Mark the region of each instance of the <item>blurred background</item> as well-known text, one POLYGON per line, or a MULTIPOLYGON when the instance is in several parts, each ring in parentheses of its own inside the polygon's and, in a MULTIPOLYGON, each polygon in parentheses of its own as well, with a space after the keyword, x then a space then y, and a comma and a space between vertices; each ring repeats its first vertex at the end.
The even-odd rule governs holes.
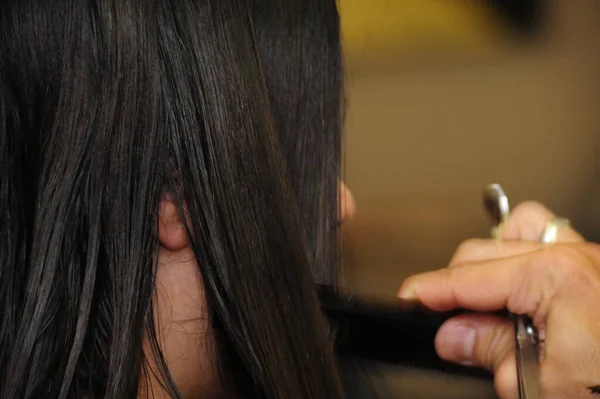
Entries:
POLYGON ((346 58, 346 93, 348 110, 345 143, 346 155, 344 173, 357 202, 358 214, 352 223, 344 227, 344 260, 350 286, 362 293, 394 295, 405 277, 413 273, 444 267, 460 242, 469 237, 488 237, 490 227, 481 203, 481 191, 488 183, 502 183, 512 204, 532 199, 544 202, 559 214, 567 216, 588 239, 600 241, 600 136, 600 44, 600 1, 594 0, 340 0, 346 58))

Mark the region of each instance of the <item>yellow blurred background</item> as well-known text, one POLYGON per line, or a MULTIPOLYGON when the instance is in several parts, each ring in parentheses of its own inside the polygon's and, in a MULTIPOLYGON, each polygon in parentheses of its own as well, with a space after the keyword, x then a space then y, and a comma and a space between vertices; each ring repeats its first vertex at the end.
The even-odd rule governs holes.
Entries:
POLYGON ((519 38, 485 1, 417 0, 340 0, 346 59, 346 85, 348 108, 345 144, 345 177, 356 198, 359 214, 344 230, 344 259, 349 285, 362 292, 394 294, 405 277, 416 272, 444 267, 460 241, 470 237, 487 237, 489 226, 481 204, 480 191, 489 183, 503 184, 513 205, 524 200, 535 199, 546 203, 558 213, 568 217, 590 239, 597 240, 600 232, 600 210, 596 206, 600 197, 600 163, 598 159, 600 139, 600 119, 596 110, 600 102, 600 49, 596 42, 600 32, 600 3, 596 0, 540 0, 547 6, 539 33, 532 39, 519 38))
POLYGON ((434 48, 441 52, 448 50, 459 52, 469 51, 473 54, 489 52, 490 47, 499 43, 507 32, 494 13, 480 1, 406 0, 339 0, 339 8, 342 16, 343 32, 346 53, 354 60, 371 56, 373 58, 389 55, 411 54, 429 52, 434 48))
POLYGON ((427 46, 454 45, 473 48, 485 48, 489 39, 497 34, 498 24, 493 24, 494 19, 487 8, 473 2, 414 0, 343 0, 339 3, 342 17, 344 38, 347 52, 355 57, 365 52, 400 51, 410 48, 417 50, 427 46))

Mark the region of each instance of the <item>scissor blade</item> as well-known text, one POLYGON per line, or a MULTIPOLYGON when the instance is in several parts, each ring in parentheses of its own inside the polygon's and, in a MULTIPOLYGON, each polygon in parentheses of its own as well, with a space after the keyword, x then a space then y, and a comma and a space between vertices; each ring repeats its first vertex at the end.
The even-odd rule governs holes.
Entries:
POLYGON ((516 331, 517 345, 516 349, 520 396, 521 399, 540 399, 539 369, 537 345, 537 341, 531 330, 528 327, 528 322, 524 316, 518 316, 515 325, 516 331))

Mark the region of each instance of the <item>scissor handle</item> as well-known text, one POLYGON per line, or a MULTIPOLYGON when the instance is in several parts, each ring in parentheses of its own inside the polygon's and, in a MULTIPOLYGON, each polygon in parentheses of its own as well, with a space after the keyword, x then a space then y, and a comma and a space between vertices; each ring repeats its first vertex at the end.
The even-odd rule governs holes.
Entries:
MULTIPOLYGON (((517 373, 519 392, 520 399, 539 399, 539 369, 537 345, 538 341, 537 331, 532 321, 529 317, 520 315, 513 315, 515 330, 517 373)), ((498 184, 491 184, 484 190, 483 195, 484 207, 488 212, 495 224, 492 229, 491 234, 492 238, 496 240, 501 240, 504 224, 508 218, 510 211, 508 199, 502 187, 498 184)), ((550 231, 548 226, 541 240, 543 242, 551 242, 556 236, 556 231, 550 231)))

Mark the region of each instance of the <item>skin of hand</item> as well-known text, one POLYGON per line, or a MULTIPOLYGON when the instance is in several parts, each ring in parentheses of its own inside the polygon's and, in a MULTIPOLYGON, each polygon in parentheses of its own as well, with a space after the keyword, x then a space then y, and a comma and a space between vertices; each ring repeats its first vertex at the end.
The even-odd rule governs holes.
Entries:
POLYGON ((401 298, 418 300, 427 307, 440 311, 463 308, 482 312, 457 316, 445 322, 437 333, 435 344, 439 356, 449 361, 488 369, 493 372, 496 391, 502 399, 518 398, 514 329, 510 322, 483 312, 507 309, 514 314, 527 314, 532 318, 540 336, 540 379, 542 398, 593 398, 596 387, 600 385, 600 245, 588 242, 569 226, 560 227, 556 244, 543 244, 538 242, 546 224, 556 216, 539 203, 527 202, 515 208, 505 226, 502 241, 472 239, 461 244, 446 268, 413 276, 405 281, 398 294, 401 298))

